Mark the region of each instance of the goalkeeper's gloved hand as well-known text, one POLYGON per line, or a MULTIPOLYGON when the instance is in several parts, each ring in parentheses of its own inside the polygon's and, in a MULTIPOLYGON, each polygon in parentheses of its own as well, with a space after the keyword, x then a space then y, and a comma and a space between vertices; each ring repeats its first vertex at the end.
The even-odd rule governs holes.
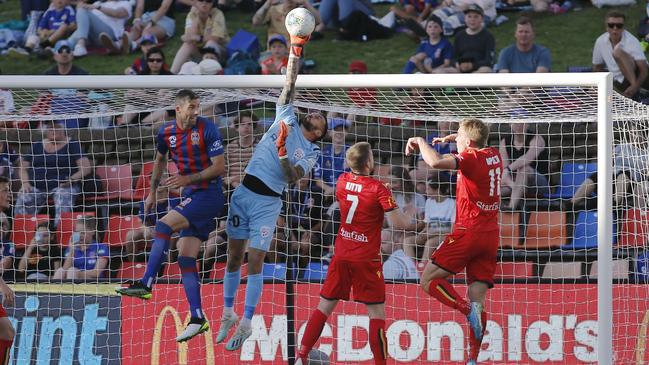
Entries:
POLYGON ((280 159, 284 159, 288 157, 286 148, 285 144, 289 133, 289 129, 287 125, 282 121, 280 121, 279 126, 279 132, 275 144, 278 151, 278 155, 280 159))
POLYGON ((301 37, 302 36, 295 36, 291 35, 290 37, 291 49, 291 53, 297 57, 299 57, 298 58, 302 56, 302 50, 305 44, 309 41, 310 37, 310 35, 301 37))

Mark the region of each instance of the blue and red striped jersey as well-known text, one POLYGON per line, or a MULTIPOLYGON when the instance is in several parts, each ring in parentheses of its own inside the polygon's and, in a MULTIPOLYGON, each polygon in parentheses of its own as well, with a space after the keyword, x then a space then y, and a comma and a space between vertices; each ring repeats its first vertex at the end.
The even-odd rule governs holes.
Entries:
MULTIPOLYGON (((202 117, 198 117, 196 123, 191 129, 183 130, 177 126, 175 119, 163 125, 159 130, 157 138, 157 149, 159 153, 168 154, 169 158, 174 161, 178 168, 180 175, 190 175, 201 171, 212 165, 211 158, 223 154, 224 150, 219 130, 217 126, 209 119, 202 117)), ((197 184, 189 185, 183 189, 183 195, 186 195, 195 190, 208 190, 217 189, 221 192, 221 176, 211 181, 203 181, 197 184)))

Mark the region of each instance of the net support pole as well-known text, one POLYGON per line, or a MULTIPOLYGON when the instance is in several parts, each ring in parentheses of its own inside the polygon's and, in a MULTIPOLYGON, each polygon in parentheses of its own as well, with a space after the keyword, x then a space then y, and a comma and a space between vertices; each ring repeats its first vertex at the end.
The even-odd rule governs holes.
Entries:
POLYGON ((612 229, 613 219, 612 158, 613 135, 612 114, 611 110, 612 104, 612 75, 608 73, 603 75, 598 83, 597 144, 597 159, 598 176, 597 193, 598 201, 597 205, 598 243, 598 276, 597 280, 598 294, 598 330, 597 345, 598 361, 599 365, 611 365, 613 361, 612 326, 613 301, 612 296, 612 241, 613 233, 612 229))

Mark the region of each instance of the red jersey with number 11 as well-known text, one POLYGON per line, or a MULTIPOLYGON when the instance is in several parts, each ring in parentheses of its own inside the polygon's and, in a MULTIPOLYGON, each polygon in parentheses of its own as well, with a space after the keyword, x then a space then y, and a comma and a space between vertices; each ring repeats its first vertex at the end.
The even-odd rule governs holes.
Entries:
POLYGON ((456 194, 456 227, 461 227, 477 231, 485 231, 498 230, 498 216, 500 200, 500 188, 502 168, 502 159, 498 150, 492 146, 480 149, 470 148, 460 153, 455 155, 458 163, 458 172, 456 194))
POLYGON ((340 226, 335 243, 335 258, 341 260, 362 262, 380 259, 381 232, 384 219, 384 213, 393 210, 398 207, 389 188, 378 180, 368 176, 361 176, 349 172, 341 174, 336 183, 336 197, 340 207, 341 219, 340 226))

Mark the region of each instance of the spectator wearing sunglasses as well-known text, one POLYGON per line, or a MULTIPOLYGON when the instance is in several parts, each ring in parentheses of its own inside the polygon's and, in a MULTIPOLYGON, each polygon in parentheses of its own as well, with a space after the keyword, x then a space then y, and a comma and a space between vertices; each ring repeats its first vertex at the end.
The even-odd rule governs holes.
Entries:
POLYGON ((165 58, 162 49, 157 47, 153 47, 147 52, 146 57, 146 65, 138 75, 172 75, 167 66, 165 62, 165 58))
POLYGON ((637 99, 641 88, 649 89, 649 70, 646 58, 640 44, 639 40, 624 28, 626 17, 624 13, 614 10, 608 12, 605 18, 605 24, 607 32, 598 37, 594 45, 592 61, 594 73, 607 70, 613 74, 614 80, 614 89, 630 98, 637 99))
POLYGON ((214 48, 219 54, 219 61, 225 61, 226 55, 226 51, 225 47, 229 39, 225 18, 222 12, 217 8, 213 7, 212 0, 195 0, 194 4, 191 9, 186 18, 185 25, 185 31, 181 38, 182 44, 175 56, 171 68, 172 73, 177 74, 180 70, 183 64, 193 58, 200 59, 200 49, 204 47, 214 48))
POLYGON ((60 40, 55 45, 53 49, 53 58, 56 64, 44 72, 45 75, 88 75, 89 73, 85 70, 73 64, 74 57, 72 54, 72 48, 70 43, 66 40, 60 40))

